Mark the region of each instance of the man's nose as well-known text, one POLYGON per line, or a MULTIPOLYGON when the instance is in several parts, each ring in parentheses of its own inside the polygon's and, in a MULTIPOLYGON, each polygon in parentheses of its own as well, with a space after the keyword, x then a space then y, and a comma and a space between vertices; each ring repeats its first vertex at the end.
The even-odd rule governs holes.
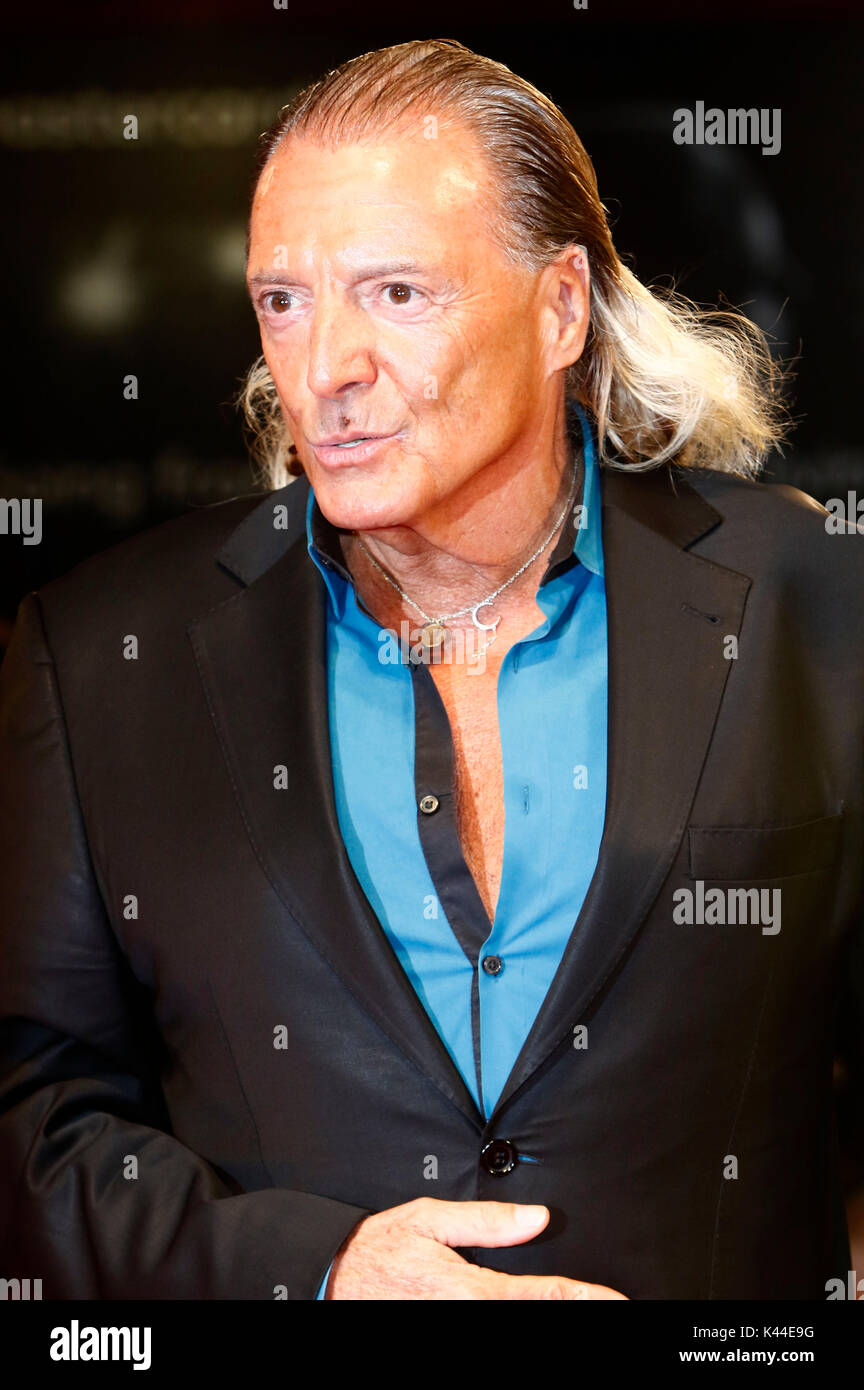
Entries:
POLYGON ((321 396, 335 396, 350 386, 373 383, 376 376, 373 335, 367 315, 359 306, 329 296, 315 304, 308 347, 307 382, 310 391, 321 396))

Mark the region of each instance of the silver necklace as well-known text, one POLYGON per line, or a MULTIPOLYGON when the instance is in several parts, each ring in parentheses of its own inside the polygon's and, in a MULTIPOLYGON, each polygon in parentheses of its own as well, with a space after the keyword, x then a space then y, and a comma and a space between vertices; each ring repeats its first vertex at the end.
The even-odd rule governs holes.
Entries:
POLYGON ((479 610, 491 603, 525 571, 544 551, 561 525, 571 505, 575 494, 579 469, 574 465, 573 478, 567 502, 546 538, 528 560, 507 580, 486 597, 451 613, 433 617, 426 613, 382 567, 368 549, 358 532, 354 532, 360 546, 371 562, 391 587, 410 605, 419 612, 425 623, 419 636, 423 646, 429 650, 437 648, 444 640, 447 621, 470 613, 475 627, 492 635, 485 639, 484 650, 495 641, 500 615, 490 623, 482 623, 478 617, 479 610))

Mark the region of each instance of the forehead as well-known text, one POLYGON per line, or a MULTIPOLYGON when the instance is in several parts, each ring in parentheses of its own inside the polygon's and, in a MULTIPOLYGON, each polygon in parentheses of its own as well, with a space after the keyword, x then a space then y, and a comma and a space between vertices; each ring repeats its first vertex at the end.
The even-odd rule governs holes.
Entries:
POLYGON ((301 254, 325 246, 363 249, 411 234, 414 247, 442 248, 455 240, 462 243, 483 233, 488 224, 489 170, 471 133, 453 127, 427 140, 419 129, 329 148, 305 137, 289 137, 265 167, 255 192, 250 225, 250 248, 263 252, 269 243, 284 243, 291 253, 301 254))

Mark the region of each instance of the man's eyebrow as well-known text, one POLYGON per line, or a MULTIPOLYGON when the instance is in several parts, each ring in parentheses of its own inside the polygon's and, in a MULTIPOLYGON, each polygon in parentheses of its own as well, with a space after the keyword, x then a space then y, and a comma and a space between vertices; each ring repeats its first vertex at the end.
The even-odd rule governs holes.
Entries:
MULTIPOLYGON (((363 267, 359 269, 352 279, 352 284, 360 283, 368 279, 405 274, 429 273, 436 274, 435 270, 430 272, 417 261, 400 261, 398 262, 384 262, 363 267)), ((257 272, 246 277, 249 288, 255 288, 265 284, 290 286, 300 283, 297 279, 280 270, 257 272)))

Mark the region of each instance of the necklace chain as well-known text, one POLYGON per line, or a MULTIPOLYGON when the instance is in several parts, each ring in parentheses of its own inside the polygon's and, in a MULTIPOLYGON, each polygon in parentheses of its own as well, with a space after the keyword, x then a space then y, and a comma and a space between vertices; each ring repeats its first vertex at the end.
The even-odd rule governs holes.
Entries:
POLYGON ((378 562, 368 549, 359 533, 355 532, 359 544, 370 561, 392 588, 408 603, 420 613, 425 623, 440 626, 451 619, 471 613, 477 626, 482 626, 477 619, 477 611, 489 604, 518 578, 545 550, 561 525, 571 505, 575 494, 578 476, 578 468, 574 465, 573 477, 567 502, 548 535, 528 560, 508 579, 485 598, 474 604, 470 604, 459 610, 433 618, 422 609, 387 572, 378 562))

